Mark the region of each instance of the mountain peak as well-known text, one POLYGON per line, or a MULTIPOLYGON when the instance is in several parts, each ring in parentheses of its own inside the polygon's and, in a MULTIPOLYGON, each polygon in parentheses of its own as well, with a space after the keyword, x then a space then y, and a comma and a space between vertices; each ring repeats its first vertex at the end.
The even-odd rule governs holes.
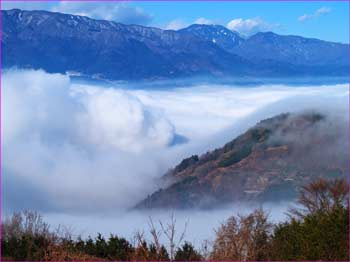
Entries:
POLYGON ((191 30, 195 29, 193 30, 210 29, 217 29, 215 30, 219 29, 228 30, 227 28, 221 25, 215 24, 192 24, 187 27, 179 30, 191 30))
POLYGON ((194 35, 202 40, 209 41, 226 50, 230 51, 236 46, 242 43, 245 40, 236 32, 234 32, 225 27, 221 25, 213 25, 197 24, 193 24, 186 28, 180 30, 178 31, 182 33, 186 33, 194 35))

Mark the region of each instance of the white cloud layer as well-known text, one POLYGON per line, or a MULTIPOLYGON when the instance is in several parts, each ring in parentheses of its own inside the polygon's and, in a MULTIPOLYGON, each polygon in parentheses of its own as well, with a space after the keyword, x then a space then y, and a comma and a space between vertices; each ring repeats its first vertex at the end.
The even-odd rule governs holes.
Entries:
MULTIPOLYGON (((7 176, 11 176, 12 184, 8 190, 16 190, 17 184, 27 180, 39 190, 31 193, 45 195, 44 199, 50 202, 51 208, 65 208, 88 209, 90 205, 95 208, 112 207, 125 207, 129 205, 128 199, 134 199, 153 187, 151 181, 155 175, 165 171, 164 163, 155 163, 154 158, 162 158, 161 153, 171 144, 175 134, 174 127, 161 112, 144 105, 135 97, 121 90, 81 87, 73 88, 68 77, 57 74, 48 74, 41 71, 9 71, 3 75, 3 95, 2 112, 4 167, 7 176)), ((30 200, 27 205, 36 205, 30 200)))
MULTIPOLYGON (((140 212, 134 211, 117 215, 105 216, 101 216, 94 214, 88 216, 84 215, 69 215, 57 213, 49 214, 44 217, 52 226, 57 227, 60 225, 64 225, 74 229, 73 234, 77 236, 88 237, 89 235, 93 237, 99 232, 106 237, 109 237, 111 233, 124 237, 132 242, 136 232, 144 232, 144 236, 148 241, 153 241, 150 231, 149 224, 149 218, 151 217, 156 227, 160 230, 159 221, 164 224, 169 223, 171 214, 174 214, 176 221, 176 233, 175 237, 177 241, 186 226, 185 240, 190 242, 198 248, 203 248, 202 244, 208 244, 214 241, 215 236, 214 231, 229 217, 238 213, 242 215, 246 215, 258 206, 247 205, 246 203, 240 203, 235 205, 216 210, 199 210, 183 211, 179 210, 174 212, 170 211, 146 211, 140 212)), ((281 203, 272 205, 270 204, 263 205, 264 209, 268 212, 270 221, 279 222, 286 218, 286 211, 291 203, 281 203)), ((160 234, 160 242, 168 247, 168 241, 164 234, 160 234)))
POLYGON ((135 97, 121 90, 96 88, 81 86, 72 90, 68 77, 57 74, 47 74, 42 71, 9 71, 4 76, 4 112, 14 112, 16 117, 4 118, 4 143, 22 136, 34 134, 42 137, 41 131, 46 133, 60 131, 66 136, 61 139, 73 139, 83 145, 113 148, 128 152, 139 152, 150 148, 167 146, 173 140, 174 128, 170 122, 162 115, 144 105, 135 97), (22 83, 31 83, 25 85, 22 83))
POLYGON ((157 188, 156 179, 185 157, 194 154, 199 154, 224 144, 262 119, 281 113, 306 109, 330 110, 334 107, 341 107, 343 116, 347 115, 348 90, 346 85, 311 87, 289 87, 282 85, 268 85, 257 87, 241 87, 215 84, 185 86, 181 88, 143 89, 142 85, 132 89, 127 89, 119 85, 114 88, 73 83, 66 76, 38 71, 5 71, 2 80, 2 92, 3 189, 5 210, 32 209, 48 212, 54 210, 61 213, 99 213, 120 211, 129 208, 157 188), (178 133, 190 139, 188 143, 170 146, 178 133))
POLYGON ((149 149, 165 147, 170 144, 174 137, 174 128, 170 122, 161 115, 144 106, 137 98, 124 92, 110 89, 104 90, 97 88, 85 88, 80 90, 79 95, 82 95, 80 101, 85 110, 77 115, 77 121, 82 138, 87 139, 87 143, 99 146, 108 147, 112 146, 125 151, 138 152, 149 149))
POLYGON ((233 31, 235 31, 245 36, 250 36, 258 32, 269 31, 276 28, 278 26, 276 25, 270 24, 258 17, 254 18, 246 19, 241 18, 237 18, 232 20, 227 24, 227 28, 233 31))
POLYGON ((313 13, 311 14, 305 14, 297 18, 299 22, 304 22, 308 20, 314 19, 329 13, 331 12, 331 8, 327 7, 322 7, 318 9, 313 13))

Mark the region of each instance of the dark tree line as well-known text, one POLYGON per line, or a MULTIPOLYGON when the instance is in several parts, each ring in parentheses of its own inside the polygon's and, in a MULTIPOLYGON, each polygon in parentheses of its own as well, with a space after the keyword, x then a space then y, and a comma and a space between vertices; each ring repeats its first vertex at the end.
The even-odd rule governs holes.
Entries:
POLYGON ((206 246, 205 250, 198 250, 191 243, 184 241, 185 231, 179 233, 176 229, 176 221, 173 215, 170 222, 166 224, 159 222, 159 227, 150 219, 150 233, 152 240, 147 242, 142 233, 137 233, 133 243, 124 238, 111 234, 107 239, 99 233, 96 238, 81 238, 73 239, 67 230, 63 228, 51 230, 49 226, 38 213, 27 211, 16 214, 2 222, 2 260, 20 260, 53 261, 72 260, 89 261, 93 260, 146 261, 188 261, 211 260, 239 260, 243 261, 274 260, 326 260, 349 261, 349 186, 345 180, 326 180, 320 179, 303 187, 300 192, 297 208, 290 209, 288 221, 277 224, 273 224, 268 220, 268 216, 263 209, 258 209, 245 216, 239 215, 231 217, 216 230, 214 242, 206 246), (166 244, 161 243, 160 238, 161 233, 165 238, 166 244))

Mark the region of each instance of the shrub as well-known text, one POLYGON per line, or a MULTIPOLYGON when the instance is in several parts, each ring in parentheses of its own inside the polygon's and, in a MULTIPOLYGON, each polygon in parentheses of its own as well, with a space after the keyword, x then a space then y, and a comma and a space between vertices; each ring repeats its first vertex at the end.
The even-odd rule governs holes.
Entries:
POLYGON ((183 247, 178 248, 175 254, 175 260, 178 261, 199 261, 203 259, 199 252, 196 251, 192 244, 186 242, 181 246, 183 247))
POLYGON ((257 209, 252 213, 246 216, 232 216, 222 225, 216 233, 216 238, 214 242, 213 250, 211 255, 211 259, 216 260, 266 260, 269 258, 270 242, 270 232, 273 225, 268 222, 268 218, 265 212, 261 209, 257 209))

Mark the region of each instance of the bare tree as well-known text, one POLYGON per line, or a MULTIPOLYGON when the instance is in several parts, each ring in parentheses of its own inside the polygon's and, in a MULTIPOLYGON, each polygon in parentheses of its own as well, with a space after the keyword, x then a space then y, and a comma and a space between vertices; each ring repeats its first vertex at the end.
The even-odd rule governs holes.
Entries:
POLYGON ((312 213, 321 212, 331 212, 335 207, 344 206, 344 207, 349 205, 349 186, 345 179, 340 179, 328 180, 320 178, 315 181, 302 187, 299 194, 298 203, 303 207, 299 208, 292 208, 288 211, 290 216, 295 216, 301 218, 308 214, 312 213))
POLYGON ((46 235, 49 231, 49 225, 45 222, 44 222, 42 217, 38 212, 34 211, 29 211, 27 210, 23 212, 24 220, 24 225, 23 223, 24 228, 24 232, 29 234, 36 235, 46 235))
POLYGON ((30 211, 26 210, 26 211, 15 213, 10 217, 7 217, 2 224, 2 236, 4 239, 12 237, 16 238, 20 238, 24 235, 37 236, 42 236, 52 240, 55 234, 51 232, 48 223, 44 222, 42 216, 38 212, 34 211, 30 211))
POLYGON ((155 225, 151 216, 149 218, 149 223, 150 233, 153 239, 153 242, 156 247, 157 253, 159 254, 161 250, 161 246, 160 241, 161 233, 162 231, 157 229, 155 225))
POLYGON ((169 243, 169 249, 170 261, 174 260, 175 255, 175 251, 181 244, 184 239, 186 232, 188 224, 188 220, 185 224, 184 229, 179 236, 177 240, 176 237, 176 220, 173 213, 172 213, 170 217, 170 222, 169 222, 165 224, 161 221, 159 221, 162 231, 166 237, 169 243))
POLYGON ((216 232, 216 237, 211 255, 211 259, 216 260, 238 260, 242 261, 253 260, 263 260, 268 258, 270 232, 272 228, 272 224, 268 222, 268 216, 262 209, 258 209, 246 216, 239 215, 230 217, 216 232))
POLYGON ((144 236, 144 231, 137 231, 135 234, 136 246, 135 244, 134 260, 144 261, 149 259, 149 254, 146 240, 144 236))
POLYGON ((200 248, 200 253, 204 260, 208 260, 210 257, 211 252, 210 247, 213 245, 212 242, 207 239, 203 241, 200 248))

